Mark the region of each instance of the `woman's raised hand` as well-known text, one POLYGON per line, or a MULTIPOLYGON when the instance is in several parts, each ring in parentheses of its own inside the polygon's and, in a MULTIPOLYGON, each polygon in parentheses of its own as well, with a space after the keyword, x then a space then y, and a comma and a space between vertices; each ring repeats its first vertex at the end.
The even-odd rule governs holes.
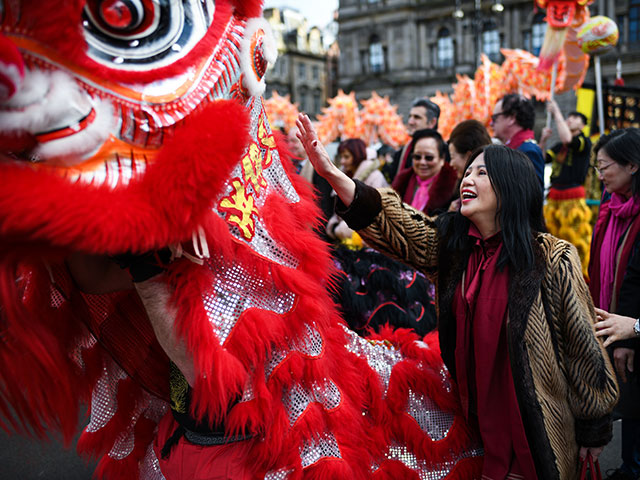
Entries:
POLYGON ((340 199, 346 206, 350 206, 354 198, 356 187, 354 181, 350 178, 336 166, 334 165, 324 147, 318 139, 317 134, 307 115, 300 113, 296 122, 298 130, 296 136, 301 142, 316 172, 328 181, 340 199))
POLYGON ((332 162, 322 143, 318 140, 317 133, 310 120, 306 114, 300 113, 296 122, 298 130, 296 136, 301 142, 306 152, 308 157, 317 173, 324 178, 334 174, 337 168, 332 162))

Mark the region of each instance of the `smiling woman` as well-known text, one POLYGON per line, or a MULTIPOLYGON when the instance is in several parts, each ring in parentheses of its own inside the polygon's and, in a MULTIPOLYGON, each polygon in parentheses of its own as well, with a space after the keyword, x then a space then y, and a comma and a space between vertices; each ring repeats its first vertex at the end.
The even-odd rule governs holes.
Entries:
POLYGON ((409 166, 399 172, 395 178, 392 186, 402 197, 404 202, 427 214, 433 214, 437 212, 446 210, 453 199, 457 181, 457 172, 449 165, 449 160, 447 146, 440 134, 434 129, 421 129, 414 132, 409 148, 408 157, 410 161, 409 166))
POLYGON ((462 408, 470 425, 477 425, 484 447, 483 478, 573 479, 579 456, 584 457, 588 449, 595 458, 611 438, 611 412, 618 396, 615 375, 593 331, 594 312, 574 246, 543 232, 542 193, 530 161, 524 154, 503 146, 488 146, 468 160, 461 189, 464 203, 460 211, 430 217, 403 203, 399 195, 390 189, 374 189, 348 178, 331 163, 306 116, 299 117, 300 138, 317 172, 328 180, 342 201, 335 209, 369 245, 422 271, 435 283, 439 314, 438 327, 442 358, 456 383, 462 408), (588 398, 571 393, 589 391, 588 398))

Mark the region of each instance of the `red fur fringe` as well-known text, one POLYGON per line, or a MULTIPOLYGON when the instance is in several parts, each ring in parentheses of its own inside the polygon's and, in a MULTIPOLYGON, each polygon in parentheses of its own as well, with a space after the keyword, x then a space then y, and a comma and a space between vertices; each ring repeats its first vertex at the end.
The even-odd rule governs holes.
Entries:
POLYGON ((214 103, 182 124, 141 179, 115 189, 70 183, 65 179, 20 165, 3 163, 0 167, 1 186, 0 191, 0 237, 7 248, 31 242, 36 246, 46 241, 55 246, 101 254, 114 254, 128 251, 143 252, 185 240, 210 213, 211 201, 216 197, 234 165, 238 162, 247 142, 247 114, 241 106, 231 101, 219 101, 214 103))
POLYGON ((0 351, 0 405, 0 426, 25 434, 45 438, 48 430, 60 430, 67 445, 76 431, 78 415, 78 397, 82 398, 87 392, 81 385, 80 371, 68 355, 72 342, 82 331, 79 325, 67 321, 69 312, 64 304, 57 308, 51 306, 49 275, 41 264, 19 265, 5 254, 0 257, 0 322, 2 326, 2 347, 0 351), (23 298, 23 302, 15 301, 23 298))
POLYGON ((234 7, 234 12, 236 15, 241 16, 248 18, 257 17, 261 16, 262 12, 263 4, 263 0, 232 0, 234 7))

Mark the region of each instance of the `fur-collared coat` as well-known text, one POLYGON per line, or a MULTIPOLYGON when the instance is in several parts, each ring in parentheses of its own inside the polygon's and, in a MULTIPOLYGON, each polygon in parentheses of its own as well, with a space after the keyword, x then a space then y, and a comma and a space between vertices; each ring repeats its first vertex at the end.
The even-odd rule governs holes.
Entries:
MULTIPOLYGON (((445 163, 429 188, 429 198, 423 210, 424 214, 431 215, 443 211, 447 211, 455 193, 458 182, 458 178, 456 170, 448 163, 445 163)), ((416 185, 415 174, 412 167, 408 167, 397 174, 392 186, 406 202, 409 202, 413 196, 416 185), (410 195, 407 190, 411 190, 410 195)))
MULTIPOLYGON (((547 234, 538 234, 534 246, 536 259, 534 269, 511 274, 509 289, 507 334, 511 367, 518 403, 538 478, 542 480, 573 480, 578 478, 578 446, 596 447, 604 445, 612 439, 611 412, 618 398, 618 388, 613 369, 593 330, 595 315, 592 301, 582 276, 579 257, 573 245, 547 234)), ((452 309, 455 290, 467 265, 470 250, 450 251, 439 233, 435 219, 403 204, 397 193, 389 189, 375 190, 358 182, 354 201, 348 209, 338 205, 339 212, 352 228, 356 229, 370 246, 405 262, 428 275, 435 283, 439 323, 438 328, 443 359, 455 380, 455 364, 456 324, 452 309)))

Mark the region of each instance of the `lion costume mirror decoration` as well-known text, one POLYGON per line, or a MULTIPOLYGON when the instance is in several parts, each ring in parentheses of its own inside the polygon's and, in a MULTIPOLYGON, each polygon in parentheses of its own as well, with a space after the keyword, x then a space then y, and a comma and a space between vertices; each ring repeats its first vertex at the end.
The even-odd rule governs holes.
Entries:
POLYGON ((284 479, 313 478, 471 478, 478 475, 482 453, 462 417, 434 338, 419 342, 411 332, 386 332, 383 338, 365 340, 347 330, 326 293, 331 267, 325 246, 312 232, 317 213, 309 186, 295 176, 267 120, 262 99, 265 70, 277 55, 259 0, 70 0, 66 1, 4 0, 0 2, 0 243, 0 416, 5 427, 42 437, 55 429, 68 441, 75 435, 80 405, 89 404, 90 419, 78 443, 78 451, 101 458, 96 476, 111 479, 164 479, 154 440, 161 418, 169 413, 170 362, 156 339, 135 289, 93 296, 76 288, 64 261, 73 252, 108 256, 170 248, 175 258, 162 278, 171 294, 168 307, 176 313, 176 332, 191 352, 197 376, 191 405, 194 418, 223 420, 228 435, 247 435, 242 452, 255 478, 284 479))

